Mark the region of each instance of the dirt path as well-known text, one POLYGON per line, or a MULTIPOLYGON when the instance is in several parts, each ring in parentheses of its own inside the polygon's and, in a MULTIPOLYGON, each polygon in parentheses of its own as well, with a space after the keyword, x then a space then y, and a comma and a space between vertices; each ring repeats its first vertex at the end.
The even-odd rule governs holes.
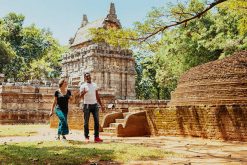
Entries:
MULTIPOLYGON (((118 142, 136 144, 141 144, 154 147, 163 149, 166 151, 171 151, 182 154, 182 156, 168 158, 164 160, 148 161, 134 161, 129 163, 133 165, 142 164, 148 164, 146 165, 155 164, 181 164, 185 165, 194 164, 231 164, 247 164, 247 142, 226 142, 217 140, 213 140, 197 138, 190 138, 165 136, 157 137, 142 137, 122 138, 105 136, 101 138, 103 138, 105 142, 118 142)), ((0 142, 1 144, 5 143, 38 141, 51 141, 55 140, 56 134, 56 130, 48 128, 42 128, 37 135, 33 136, 19 137, 4 137, 0 138, 0 142)), ((84 140, 82 131, 72 130, 70 134, 67 136, 69 140, 75 140, 82 141, 84 140)))

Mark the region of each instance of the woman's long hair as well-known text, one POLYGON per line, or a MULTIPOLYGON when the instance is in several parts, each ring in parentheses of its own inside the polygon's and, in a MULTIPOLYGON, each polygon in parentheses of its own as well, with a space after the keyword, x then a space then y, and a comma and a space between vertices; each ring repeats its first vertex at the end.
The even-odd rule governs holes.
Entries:
POLYGON ((66 80, 63 78, 59 80, 59 87, 60 89, 66 80))

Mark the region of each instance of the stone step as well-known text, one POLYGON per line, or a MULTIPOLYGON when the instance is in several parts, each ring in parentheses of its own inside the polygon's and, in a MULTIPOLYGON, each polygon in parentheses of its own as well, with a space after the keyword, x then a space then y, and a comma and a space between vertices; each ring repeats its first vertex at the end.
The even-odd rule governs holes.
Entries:
POLYGON ((145 111, 145 109, 150 108, 156 108, 157 106, 158 105, 154 106, 153 104, 153 107, 146 106, 138 107, 133 107, 129 108, 129 112, 133 113, 134 112, 138 112, 145 111))
POLYGON ((123 112, 128 112, 128 107, 124 108, 120 105, 116 105, 115 109, 119 112, 125 113, 123 112))
POLYGON ((128 112, 128 108, 124 108, 126 109, 122 109, 121 112, 123 113, 128 112))
POLYGON ((116 123, 124 123, 125 119, 116 119, 116 123))
POLYGON ((130 114, 132 113, 126 112, 122 114, 124 115, 123 116, 124 118, 130 114))
POLYGON ((109 136, 110 137, 117 136, 117 134, 116 133, 102 132, 101 131, 100 136, 109 136))
POLYGON ((106 127, 108 128, 103 128, 103 132, 110 133, 115 133, 116 134, 117 133, 117 129, 112 127, 106 127))
POLYGON ((118 125, 123 123, 110 123, 110 127, 113 128, 117 128, 118 125))

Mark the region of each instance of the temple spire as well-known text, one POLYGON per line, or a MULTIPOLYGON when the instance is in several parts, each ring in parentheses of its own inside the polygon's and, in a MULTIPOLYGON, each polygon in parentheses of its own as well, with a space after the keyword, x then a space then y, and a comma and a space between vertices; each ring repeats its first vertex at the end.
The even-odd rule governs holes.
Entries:
POLYGON ((107 21, 116 23, 118 26, 119 27, 121 28, 121 26, 120 22, 117 17, 114 3, 111 3, 110 6, 109 13, 108 13, 106 18, 104 19, 107 21))
POLYGON ((85 13, 83 16, 82 24, 81 22, 81 27, 86 26, 88 22, 87 15, 85 13))
POLYGON ((109 14, 112 15, 116 15, 116 12, 114 3, 111 3, 110 6, 109 14))

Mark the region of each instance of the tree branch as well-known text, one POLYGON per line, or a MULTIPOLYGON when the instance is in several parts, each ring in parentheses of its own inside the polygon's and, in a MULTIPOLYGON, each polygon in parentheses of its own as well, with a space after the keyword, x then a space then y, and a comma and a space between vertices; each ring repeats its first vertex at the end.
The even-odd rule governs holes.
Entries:
POLYGON ((176 26, 181 24, 186 23, 197 18, 199 18, 208 11, 217 5, 226 1, 228 0, 216 0, 210 4, 209 5, 209 6, 202 11, 191 17, 181 21, 165 26, 158 28, 153 32, 152 33, 145 36, 146 37, 134 38, 136 39, 132 38, 131 40, 133 40, 143 42, 147 40, 149 38, 156 35, 157 34, 164 31, 165 30, 171 27, 176 26))

